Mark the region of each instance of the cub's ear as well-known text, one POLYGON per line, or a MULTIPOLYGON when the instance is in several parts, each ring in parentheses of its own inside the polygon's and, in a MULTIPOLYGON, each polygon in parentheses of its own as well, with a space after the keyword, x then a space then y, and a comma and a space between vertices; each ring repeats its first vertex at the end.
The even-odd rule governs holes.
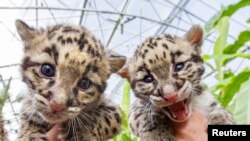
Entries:
POLYGON ((126 57, 118 55, 116 55, 112 53, 113 54, 109 54, 109 60, 111 71, 112 73, 116 73, 117 72, 125 65, 126 61, 126 57))
POLYGON ((116 73, 123 78, 127 79, 129 82, 130 80, 129 72, 128 65, 124 65, 126 66, 124 67, 119 71, 116 73))
POLYGON ((17 31, 21 38, 24 43, 28 43, 29 42, 37 36, 38 32, 39 31, 37 31, 33 28, 29 26, 25 23, 22 21, 18 19, 18 20, 15 21, 15 26, 16 24, 17 31))
POLYGON ((191 43, 191 44, 195 49, 199 54, 200 52, 200 48, 202 44, 203 40, 203 30, 201 26, 199 25, 195 25, 185 34, 184 38, 191 43))

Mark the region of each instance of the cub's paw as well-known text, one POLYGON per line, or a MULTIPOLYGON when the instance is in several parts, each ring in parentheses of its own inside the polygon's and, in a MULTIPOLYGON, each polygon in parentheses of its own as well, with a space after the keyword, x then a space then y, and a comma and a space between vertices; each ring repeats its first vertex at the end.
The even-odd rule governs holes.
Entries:
POLYGON ((227 111, 223 109, 219 109, 221 110, 217 110, 211 113, 208 117, 208 124, 221 125, 230 125, 234 124, 234 121, 232 115, 227 111))

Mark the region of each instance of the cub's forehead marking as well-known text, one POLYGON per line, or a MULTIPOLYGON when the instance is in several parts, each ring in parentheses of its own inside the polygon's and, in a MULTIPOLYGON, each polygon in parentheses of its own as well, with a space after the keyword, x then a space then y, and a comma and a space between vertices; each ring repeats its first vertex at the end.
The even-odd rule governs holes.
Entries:
MULTIPOLYGON (((102 54, 105 54, 103 45, 102 45, 100 41, 95 38, 88 30, 83 27, 76 26, 62 25, 54 25, 56 26, 49 27, 43 32, 45 36, 45 39, 47 36, 47 43, 50 44, 52 43, 57 45, 58 50, 61 52, 59 48, 69 47, 73 47, 78 49, 81 52, 85 52, 89 54, 93 57, 95 57, 102 58, 102 54)), ((52 51, 56 50, 45 47, 48 49, 44 50, 44 51, 48 53, 51 57, 53 55, 52 51)), ((58 54, 54 54, 55 58, 57 58, 58 54)), ((65 55, 65 52, 64 54, 66 59, 69 55, 65 55)))
POLYGON ((147 52, 153 50, 154 50, 158 47, 162 47, 168 50, 169 48, 169 44, 174 44, 176 43, 175 38, 176 38, 175 36, 167 35, 161 35, 159 36, 151 37, 147 39, 137 48, 136 52, 138 55, 141 51, 142 52, 147 49, 147 52))

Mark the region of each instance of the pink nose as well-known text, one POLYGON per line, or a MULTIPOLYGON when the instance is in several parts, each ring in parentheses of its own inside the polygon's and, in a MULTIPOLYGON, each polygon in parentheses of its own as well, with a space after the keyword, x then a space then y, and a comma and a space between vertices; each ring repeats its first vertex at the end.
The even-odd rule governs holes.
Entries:
POLYGON ((164 99, 168 100, 168 101, 172 102, 176 101, 177 97, 177 92, 173 92, 171 93, 170 93, 165 96, 164 95, 164 99))
POLYGON ((64 111, 66 108, 67 107, 63 105, 58 103, 54 100, 51 100, 50 102, 50 106, 53 111, 58 112, 64 111))

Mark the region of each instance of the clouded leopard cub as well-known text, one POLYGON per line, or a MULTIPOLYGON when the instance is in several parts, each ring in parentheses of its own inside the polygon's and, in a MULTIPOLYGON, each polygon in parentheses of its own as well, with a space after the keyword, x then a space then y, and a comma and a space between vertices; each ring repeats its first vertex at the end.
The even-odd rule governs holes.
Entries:
MULTIPOLYGON (((131 129, 134 134, 140 137, 141 141, 175 141, 173 134, 172 126, 173 122, 181 122, 187 120, 193 110, 200 112, 208 118, 209 124, 233 124, 232 116, 224 109, 220 107, 214 96, 204 90, 200 84, 201 77, 204 72, 203 62, 200 53, 200 49, 202 42, 203 31, 200 26, 193 26, 186 34, 184 37, 180 37, 168 35, 153 36, 144 41, 137 49, 134 56, 128 66, 128 74, 134 93, 137 98, 132 107, 129 119, 131 129)), ((119 73, 126 77, 126 68, 119 73)))
POLYGON ((61 25, 57 25, 38 30, 31 27, 17 19, 16 24, 17 30, 24 44, 24 58, 21 65, 21 69, 23 80, 28 86, 29 90, 22 104, 21 115, 21 127, 18 140, 25 141, 46 141, 45 134, 53 125, 60 123, 62 127, 62 140, 71 141, 101 141, 106 140, 114 136, 120 130, 121 118, 114 105, 102 95, 106 87, 106 81, 109 77, 111 73, 118 71, 122 67, 126 61, 124 57, 111 55, 105 51, 102 45, 88 30, 81 26, 61 25))

